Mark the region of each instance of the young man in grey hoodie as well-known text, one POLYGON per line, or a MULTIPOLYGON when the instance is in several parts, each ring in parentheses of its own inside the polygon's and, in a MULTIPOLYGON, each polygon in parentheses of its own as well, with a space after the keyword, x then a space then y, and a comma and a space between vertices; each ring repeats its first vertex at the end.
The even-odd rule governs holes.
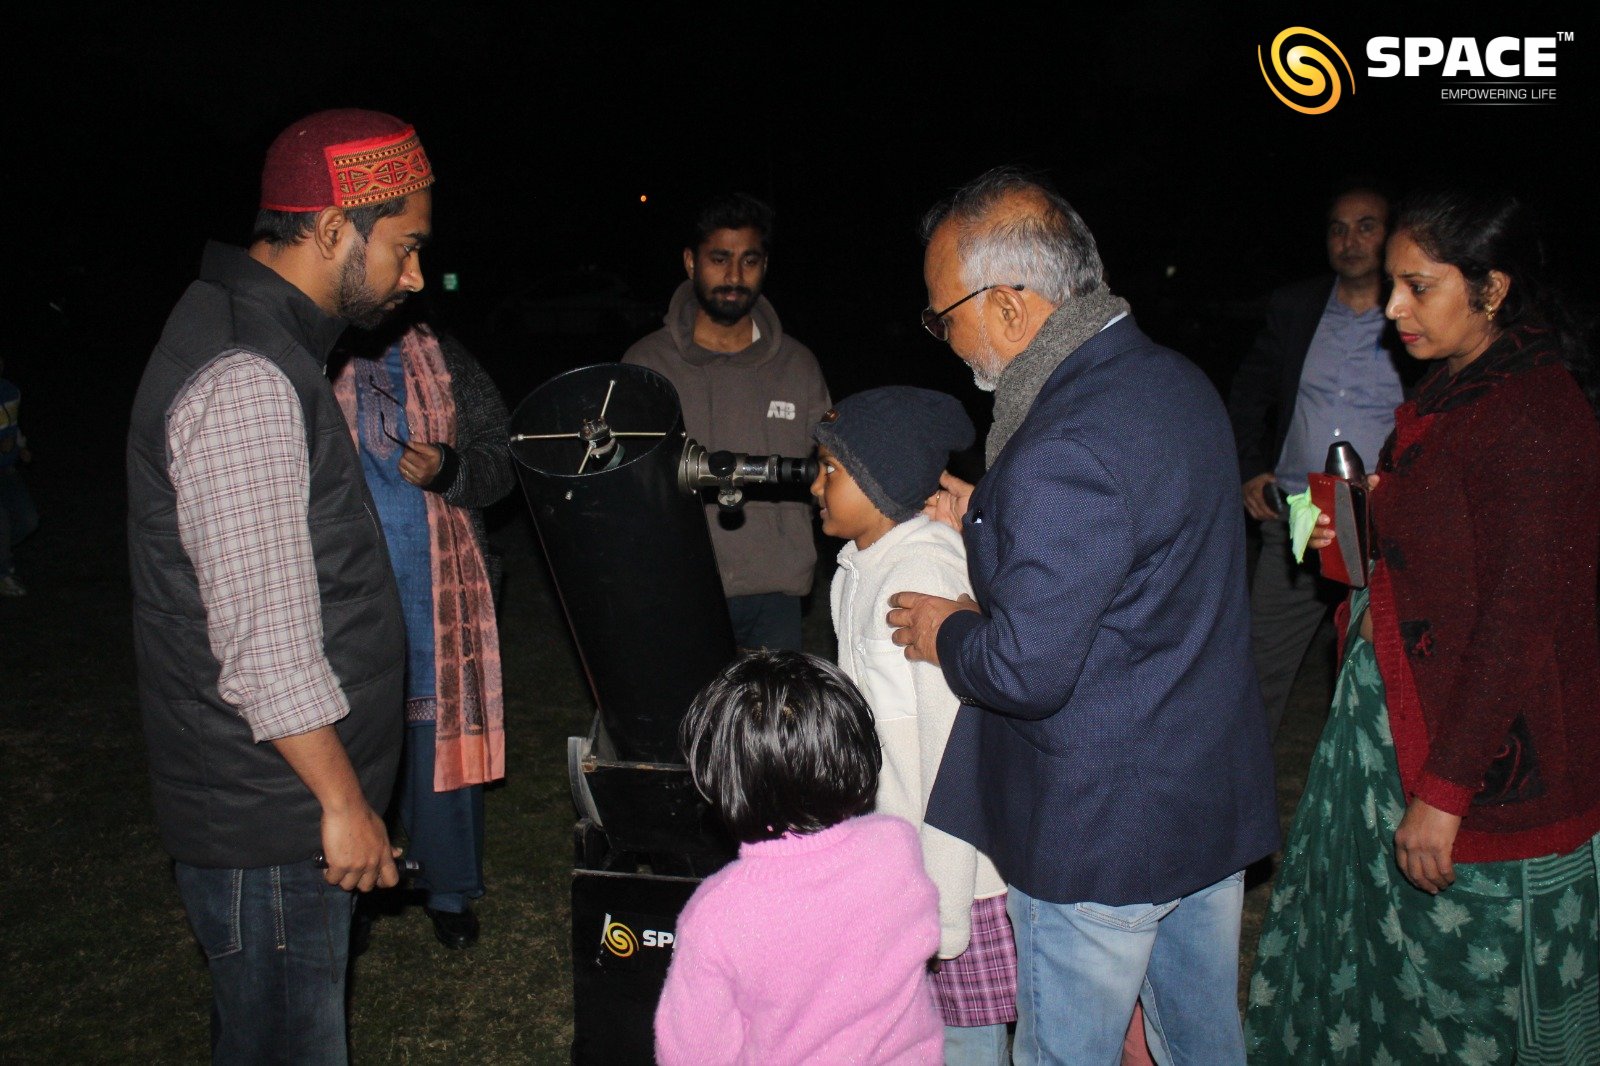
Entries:
MULTIPOLYGON (((643 366, 665 376, 677 390, 688 435, 711 450, 804 456, 813 449, 809 431, 832 405, 817 360, 806 346, 784 333, 772 304, 761 294, 768 265, 772 212, 765 203, 742 193, 714 200, 700 212, 691 241, 682 252, 687 279, 674 294, 662 327, 633 344, 621 361, 643 366)), ((797 492, 779 500, 758 490, 737 513, 720 513, 715 503, 707 506, 708 524, 739 647, 801 650, 801 598, 811 590, 815 561, 810 503, 797 492)))

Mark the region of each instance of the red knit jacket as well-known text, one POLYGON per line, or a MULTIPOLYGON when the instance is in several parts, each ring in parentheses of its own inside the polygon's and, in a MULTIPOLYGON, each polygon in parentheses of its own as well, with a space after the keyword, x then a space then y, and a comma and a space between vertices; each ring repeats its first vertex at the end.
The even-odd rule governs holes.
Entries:
POLYGON ((1374 641, 1386 687, 1392 731, 1405 792, 1464 819, 1453 852, 1458 861, 1499 861, 1566 852, 1600 831, 1600 637, 1597 633, 1597 567, 1600 563, 1600 425, 1546 332, 1524 330, 1508 334, 1452 378, 1442 364, 1422 383, 1417 397, 1397 410, 1396 428, 1380 459, 1381 482, 1371 496, 1379 561, 1372 583, 1374 641))

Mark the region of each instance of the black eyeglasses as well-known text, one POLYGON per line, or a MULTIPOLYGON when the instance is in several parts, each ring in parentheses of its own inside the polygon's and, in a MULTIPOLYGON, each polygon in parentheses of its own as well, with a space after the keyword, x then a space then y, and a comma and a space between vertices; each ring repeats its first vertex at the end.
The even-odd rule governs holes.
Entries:
POLYGON ((940 342, 947 342, 949 329, 946 317, 954 310, 963 304, 983 293, 998 287, 1010 288, 1020 292, 1025 290, 1025 285, 1019 284, 992 283, 973 291, 941 311, 936 312, 926 307, 921 314, 922 325, 928 333, 940 342))

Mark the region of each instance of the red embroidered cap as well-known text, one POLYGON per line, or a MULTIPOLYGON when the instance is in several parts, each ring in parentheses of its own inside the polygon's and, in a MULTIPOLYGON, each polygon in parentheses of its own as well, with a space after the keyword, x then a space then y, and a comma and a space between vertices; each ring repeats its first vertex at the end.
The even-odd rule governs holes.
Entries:
POLYGON ((413 127, 388 114, 360 109, 339 109, 320 112, 297 121, 277 137, 268 151, 262 175, 261 209, 290 212, 311 212, 331 206, 356 208, 407 195, 434 184, 435 175, 413 127))

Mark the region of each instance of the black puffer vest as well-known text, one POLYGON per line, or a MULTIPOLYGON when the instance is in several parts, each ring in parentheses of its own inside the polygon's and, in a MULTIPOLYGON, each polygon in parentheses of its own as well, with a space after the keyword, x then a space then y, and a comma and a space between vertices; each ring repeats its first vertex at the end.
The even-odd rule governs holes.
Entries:
POLYGON ((191 285, 173 312, 145 370, 133 407, 128 444, 129 534, 138 684, 160 835, 169 853, 180 862, 203 867, 257 867, 305 860, 320 851, 320 804, 271 743, 254 743, 248 725, 218 693, 219 663, 208 643, 206 616, 193 567, 180 542, 167 453, 166 419, 172 404, 193 376, 223 354, 243 350, 267 358, 283 370, 301 401, 309 449, 309 528, 319 584, 325 653, 351 708, 336 728, 371 806, 382 812, 394 781, 401 744, 404 656, 403 622, 387 550, 345 421, 325 378, 325 360, 346 323, 324 313, 303 293, 240 249, 214 244, 207 247, 200 280, 191 285))

